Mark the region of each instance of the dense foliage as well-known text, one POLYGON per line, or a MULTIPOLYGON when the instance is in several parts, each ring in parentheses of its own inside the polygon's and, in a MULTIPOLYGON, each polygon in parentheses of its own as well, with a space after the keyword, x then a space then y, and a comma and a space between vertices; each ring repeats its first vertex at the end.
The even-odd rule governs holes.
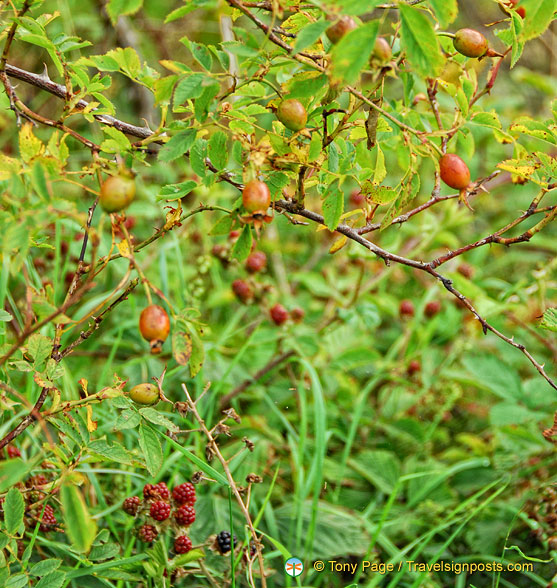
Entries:
POLYGON ((557 312, 555 308, 557 188, 554 0, 399 0, 391 3, 374 0, 188 0, 181 4, 139 0, 98 2, 16 0, 2 4, 0 149, 0 585, 8 588, 222 586, 404 586, 549 586, 557 574, 556 407, 557 312), (285 574, 285 561, 293 555, 305 563, 304 573, 294 580, 285 574))

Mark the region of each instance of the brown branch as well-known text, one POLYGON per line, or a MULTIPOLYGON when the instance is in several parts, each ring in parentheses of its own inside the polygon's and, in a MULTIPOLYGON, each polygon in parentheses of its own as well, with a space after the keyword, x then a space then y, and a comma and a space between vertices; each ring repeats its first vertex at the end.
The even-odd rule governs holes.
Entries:
POLYGON ((291 357, 295 355, 295 350, 290 350, 272 359, 262 368, 253 375, 245 380, 229 393, 222 397, 219 402, 220 409, 222 409, 229 405, 232 399, 238 396, 253 384, 262 378, 276 367, 291 357))

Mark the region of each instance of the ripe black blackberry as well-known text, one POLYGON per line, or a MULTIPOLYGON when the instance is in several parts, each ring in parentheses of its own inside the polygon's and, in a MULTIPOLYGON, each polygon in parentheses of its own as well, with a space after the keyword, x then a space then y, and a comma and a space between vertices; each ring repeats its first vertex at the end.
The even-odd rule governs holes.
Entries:
POLYGON ((145 524, 139 528, 138 532, 138 536, 140 540, 144 542, 149 543, 153 542, 156 537, 157 537, 158 533, 157 529, 153 525, 145 524))
POLYGON ((173 499, 180 504, 188 504, 193 505, 196 501, 196 493, 194 485, 188 482, 186 482, 175 487, 172 492, 173 499))
MULTIPOLYGON (((232 547, 231 534, 229 531, 221 531, 216 538, 217 547, 219 552, 224 555, 230 552, 232 547)), ((234 538, 234 545, 236 545, 237 541, 236 535, 234 538)))
POLYGON ((123 503, 122 508, 127 514, 134 516, 136 515, 140 505, 140 498, 136 496, 132 496, 134 497, 129 497, 125 499, 123 503))
POLYGON ((54 514, 54 509, 49 505, 44 506, 44 511, 40 519, 41 523, 39 529, 42 532, 47 532, 57 525, 57 520, 54 514))
POLYGON ((192 542, 187 536, 183 535, 176 538, 174 542, 174 550, 176 554, 183 554, 189 552, 192 548, 192 542))
POLYGON ((155 520, 159 521, 163 521, 167 519, 170 515, 171 508, 169 503, 165 502, 161 500, 159 500, 152 503, 150 509, 150 514, 155 520))
POLYGON ((195 521, 196 516, 195 509, 190 505, 183 505, 175 511, 174 516, 176 521, 179 525, 188 526, 192 525, 195 521))

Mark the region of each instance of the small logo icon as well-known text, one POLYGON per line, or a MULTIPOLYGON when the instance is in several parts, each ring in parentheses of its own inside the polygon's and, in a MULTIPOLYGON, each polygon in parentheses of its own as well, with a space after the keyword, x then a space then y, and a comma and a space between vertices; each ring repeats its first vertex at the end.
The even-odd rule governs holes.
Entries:
POLYGON ((293 557, 288 559, 285 563, 285 571, 288 576, 295 577, 301 575, 303 571, 304 566, 301 560, 295 557, 293 557))

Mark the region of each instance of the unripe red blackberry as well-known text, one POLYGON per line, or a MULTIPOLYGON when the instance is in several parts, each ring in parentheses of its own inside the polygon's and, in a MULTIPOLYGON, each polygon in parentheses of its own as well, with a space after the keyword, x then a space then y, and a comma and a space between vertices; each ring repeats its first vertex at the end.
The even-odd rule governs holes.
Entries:
POLYGON ((33 476, 26 481, 25 484, 27 487, 31 488, 39 486, 43 486, 49 483, 49 482, 45 475, 43 474, 38 474, 34 476, 33 476))
POLYGON ((129 176, 121 175, 112 176, 102 183, 100 192, 99 201, 102 208, 107 212, 111 213, 120 211, 127 207, 134 199, 136 190, 134 180, 129 176))
MULTIPOLYGON (((216 538, 216 543, 218 551, 223 555, 227 554, 231 551, 232 545, 231 533, 228 531, 221 531, 216 538)), ((236 536, 234 536, 234 546, 237 542, 236 536)))
POLYGON ((456 154, 444 154, 439 161, 440 169, 440 176, 442 181, 450 187, 454 189, 463 190, 469 186, 470 182, 470 172, 468 167, 464 161, 456 154))
POLYGON ((185 482, 175 487, 172 492, 172 496, 175 501, 179 504, 188 504, 193 505, 196 501, 196 493, 194 485, 189 482, 185 482))
POLYGON ((248 272, 253 274, 264 270, 267 264, 267 257, 265 253, 261 251, 255 251, 248 256, 245 266, 248 272))
POLYGON ((399 309, 399 313, 401 317, 410 317, 414 316, 414 305, 412 301, 410 300, 403 300, 400 302, 399 309))
POLYGON ((137 514, 141 501, 139 497, 133 496, 134 497, 129 497, 125 499, 123 503, 122 508, 127 514, 134 516, 137 514))
POLYGON ((326 34, 330 41, 334 44, 338 43, 348 32, 357 28, 357 24, 354 19, 349 16, 342 16, 337 22, 332 25, 326 30, 326 34))
POLYGON ((152 525, 148 524, 143 524, 138 530, 138 537, 142 542, 150 543, 154 541, 158 534, 157 528, 152 525))
POLYGON ((174 544, 174 550, 176 554, 183 554, 189 552, 192 548, 192 543, 190 539, 185 535, 181 535, 175 539, 174 544))
POLYGON ((253 289, 249 283, 242 279, 238 279, 233 281, 232 285, 232 289, 235 295, 240 302, 247 303, 253 299, 254 295, 253 289))
POLYGON ((57 525, 57 520, 54 514, 54 510, 51 506, 47 504, 44 508, 44 512, 40 518, 41 523, 39 529, 42 532, 47 532, 57 525))
POLYGON ((150 516, 158 521, 163 521, 167 519, 170 515, 171 508, 169 503, 161 500, 157 500, 151 504, 150 511, 150 516))
POLYGON ((8 444, 7 448, 7 452, 8 458, 14 458, 21 457, 21 453, 20 450, 16 447, 8 444))
POLYGON ((282 325, 288 320, 289 314, 285 307, 277 302, 270 310, 270 316, 273 322, 278 326, 282 325))
POLYGON ((165 309, 158 305, 152 304, 145 308, 141 313, 139 321, 139 327, 142 337, 150 343, 152 353, 160 353, 162 344, 168 336, 170 331, 170 321, 165 309))
POLYGON ((287 128, 293 131, 299 131, 305 128, 307 121, 307 113, 305 107, 297 99, 290 99, 282 100, 277 109, 277 113, 276 114, 279 121, 287 128))
POLYGON ((482 33, 473 29, 464 28, 457 31, 453 39, 454 48, 463 55, 473 58, 478 58, 483 56, 487 53, 489 46, 488 41, 482 33))
POLYGON ((258 180, 252 180, 245 185, 242 194, 242 200, 244 208, 251 213, 259 213, 264 214, 270 205, 271 201, 271 197, 269 189, 266 183, 258 180))
POLYGON ((426 304, 424 311, 425 316, 430 317, 430 318, 434 316, 440 312, 441 308, 441 303, 438 301, 431 301, 426 304))
POLYGON ((143 494, 146 499, 150 499, 167 500, 170 498, 170 493, 168 488, 165 482, 160 482, 157 484, 146 484, 143 489, 143 494))
POLYGON ((158 483, 154 486, 158 489, 156 491, 161 500, 169 500, 170 496, 170 492, 165 482, 163 481, 162 481, 158 483))
POLYGON ((177 509, 174 513, 174 517, 176 521, 179 525, 186 526, 192 525, 195 521, 196 515, 194 507, 190 505, 184 504, 177 509))

